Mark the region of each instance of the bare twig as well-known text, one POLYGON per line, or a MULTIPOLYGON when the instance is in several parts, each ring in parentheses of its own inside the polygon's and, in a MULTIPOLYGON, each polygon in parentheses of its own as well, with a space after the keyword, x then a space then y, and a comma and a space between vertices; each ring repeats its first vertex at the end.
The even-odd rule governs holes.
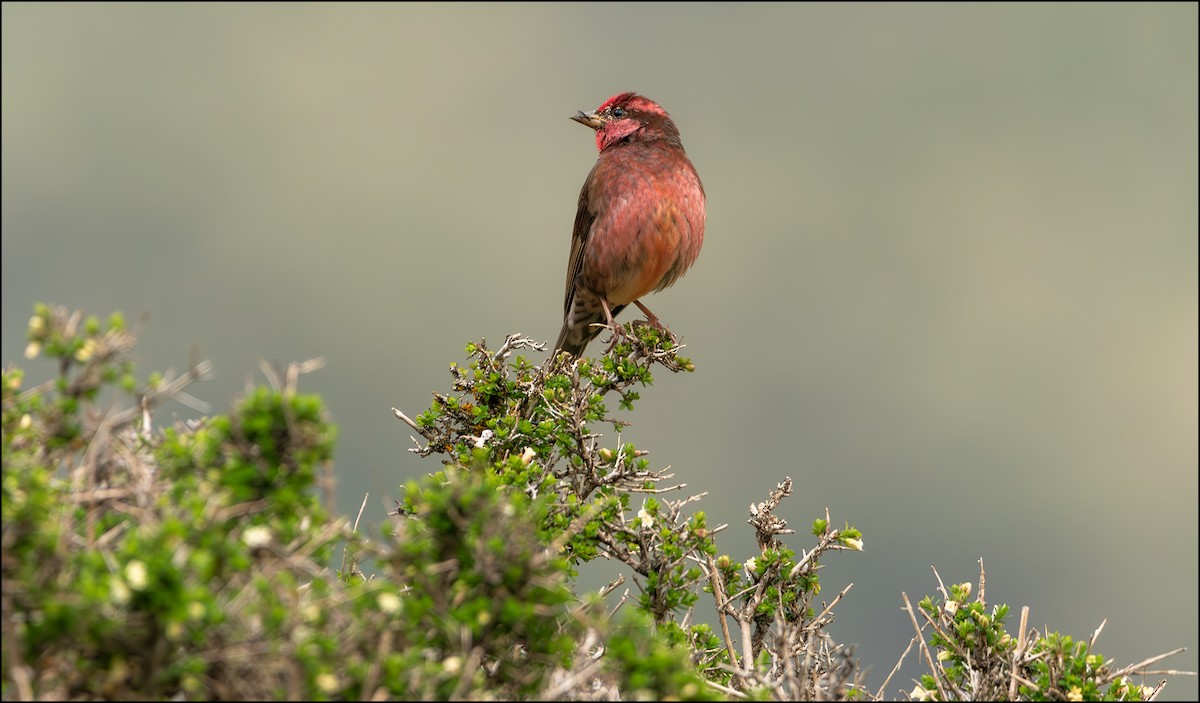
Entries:
POLYGON ((1113 672, 1111 676, 1114 679, 1121 676, 1136 675, 1142 675, 1154 673, 1169 673, 1175 675, 1190 675, 1195 676, 1197 672, 1179 672, 1172 670, 1168 672, 1156 672, 1142 671, 1146 667, 1154 663, 1175 655, 1186 651, 1186 647, 1182 647, 1148 658, 1136 664, 1126 666, 1113 672))
POLYGON ((900 669, 904 660, 911 650, 914 644, 921 639, 919 636, 912 638, 902 654, 893 668, 874 695, 875 700, 882 700, 884 691, 891 680, 900 669))
POLYGON ((902 597, 905 604, 905 609, 908 613, 913 626, 915 630, 921 653, 925 656, 926 662, 930 669, 937 685, 940 700, 947 700, 947 696, 942 684, 942 677, 937 675, 937 670, 932 656, 924 641, 922 630, 918 623, 911 603, 906 593, 902 592, 902 597))
POLYGON ((1011 679, 1008 696, 1009 700, 1015 700, 1019 683, 1019 674, 1022 670, 1026 649, 1026 643, 1028 620, 1030 610, 1029 606, 1022 606, 1019 629, 1017 645, 1013 653, 1011 667, 1011 679))
POLYGON ((432 440, 433 438, 431 433, 427 430, 421 427, 414 421, 397 408, 392 407, 392 411, 395 416, 406 424, 415 431, 428 440, 432 440))
MULTIPOLYGON (((727 620, 729 613, 728 601, 720 575, 714 559, 710 555, 707 560, 711 585, 713 590, 713 594, 717 607, 719 623, 722 631, 724 643, 731 663, 739 666, 738 658, 730 632, 727 620)), ((745 685, 747 681, 743 679, 741 684, 745 685)))
POLYGON ((359 523, 363 514, 367 502, 369 497, 369 492, 364 492, 364 498, 361 504, 354 523, 353 522, 353 526, 352 531, 357 532, 359 523))

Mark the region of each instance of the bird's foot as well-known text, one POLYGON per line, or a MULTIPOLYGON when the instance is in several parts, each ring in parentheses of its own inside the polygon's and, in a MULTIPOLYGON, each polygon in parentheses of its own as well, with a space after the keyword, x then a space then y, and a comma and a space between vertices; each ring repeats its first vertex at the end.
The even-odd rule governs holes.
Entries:
POLYGON ((646 321, 638 321, 633 324, 649 325, 652 328, 661 332, 671 341, 672 345, 678 345, 678 340, 655 314, 639 301, 634 301, 635 305, 646 315, 646 321))
POLYGON ((678 345, 678 340, 675 336, 657 317, 644 320, 637 320, 632 323, 636 327, 647 327, 658 332, 669 340, 672 347, 678 345))
POLYGON ((609 325, 603 325, 612 333, 605 350, 605 354, 611 353, 618 343, 623 340, 629 340, 631 337, 624 327, 624 326, 614 321, 609 325))

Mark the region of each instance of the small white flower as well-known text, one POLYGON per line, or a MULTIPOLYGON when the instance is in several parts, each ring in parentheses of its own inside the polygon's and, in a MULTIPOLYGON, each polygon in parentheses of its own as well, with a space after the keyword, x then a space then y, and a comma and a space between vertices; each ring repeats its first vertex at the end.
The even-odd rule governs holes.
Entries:
POLYGON ((381 611, 387 614, 396 614, 400 609, 402 604, 401 600, 396 594, 389 592, 381 592, 376 600, 381 611))
POLYGON ((845 546, 846 546, 857 551, 863 551, 864 547, 862 539, 850 538, 846 538, 844 541, 845 546))
POLYGON ((643 506, 638 512, 637 516, 641 522, 643 528, 651 528, 654 523, 653 518, 643 506))
POLYGON ((146 588, 148 584, 148 571, 146 566, 142 561, 134 559, 130 561, 126 566, 124 570, 125 581, 131 590, 140 592, 146 588))
POLYGON ((443 662, 443 669, 449 674, 454 675, 460 673, 462 666, 462 658, 455 656, 449 656, 443 662))
POLYGON ((340 683, 337 677, 333 673, 326 672, 318 675, 315 679, 315 684, 320 690, 326 694, 332 694, 338 691, 340 687, 340 683))
POLYGON ((1081 687, 1077 686, 1072 686, 1067 694, 1067 700, 1072 701, 1082 701, 1083 699, 1082 691, 1081 687))
POLYGON ((84 343, 75 353, 76 360, 82 363, 85 363, 91 359, 95 352, 98 346, 94 339, 87 339, 84 343))
POLYGON ((474 444, 475 448, 483 448, 493 435, 493 431, 486 428, 476 440, 474 444))
POLYGON ((965 582, 959 585, 963 589, 964 597, 969 597, 972 591, 973 585, 971 582, 965 582))
POLYGON ((1121 676, 1123 677, 1117 677, 1113 683, 1116 688, 1116 695, 1118 700, 1124 698, 1128 692, 1128 678, 1121 676))
POLYGON ((31 427, 33 423, 32 418, 30 414, 24 414, 21 418, 19 422, 19 428, 23 430, 27 430, 31 427))
POLYGON ((920 701, 928 700, 929 692, 918 684, 909 695, 913 700, 920 701))
POLYGON ((524 466, 528 466, 533 460, 536 456, 536 452, 531 448, 527 447, 522 454, 521 458, 521 462, 524 466))
POLYGON ((748 576, 753 576, 757 569, 757 565, 756 558, 751 557, 744 563, 744 567, 746 572, 748 576))
POLYGON ((41 344, 37 342, 30 342, 25 349, 24 354, 27 359, 33 359, 37 357, 41 350, 41 344))
POLYGON ((272 533, 268 527, 259 525, 247 528, 244 532, 242 538, 244 543, 252 549, 265 546, 272 541, 272 533))
POLYGON ((951 600, 946 602, 944 606, 944 609, 946 613, 953 616, 956 613, 959 606, 959 602, 951 600))

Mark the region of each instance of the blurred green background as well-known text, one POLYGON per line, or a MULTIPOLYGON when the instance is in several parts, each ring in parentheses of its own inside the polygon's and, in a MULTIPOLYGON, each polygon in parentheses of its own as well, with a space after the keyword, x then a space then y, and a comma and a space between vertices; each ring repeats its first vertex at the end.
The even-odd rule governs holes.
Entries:
MULTIPOLYGON (((446 368, 479 336, 496 345, 511 331, 553 341, 561 321, 563 279, 578 189, 596 157, 591 133, 566 118, 623 90, 641 91, 671 111, 709 194, 707 245, 688 277, 647 302, 686 344, 697 373, 660 379, 644 396, 624 436, 700 493, 713 523, 731 523, 719 546, 741 560, 754 553, 746 508, 788 475, 798 490, 781 512, 801 534, 825 509, 865 531, 866 553, 836 557, 823 576, 828 596, 854 582, 832 634, 857 649, 877 687, 913 635, 900 598, 934 592, 933 564, 947 582, 974 579, 984 558, 989 602, 1032 607, 1031 623, 1085 638, 1108 617, 1098 650, 1124 664, 1183 645, 1190 649, 1162 666, 1197 669, 1197 5, 1072 5, 68 5, 3 3, 3 356, 40 381, 54 372, 49 362, 23 360, 24 327, 36 300, 148 318, 139 350, 143 370, 185 367, 192 345, 217 364, 218 379, 191 389, 220 410, 257 370, 257 360, 329 359, 301 388, 324 395, 340 428, 337 510, 352 515, 369 490, 368 526, 380 525, 402 482, 440 468, 407 452, 411 432, 390 415, 394 405, 415 416, 451 380, 446 368)), ((1196 698, 1196 679, 1175 677, 1168 696, 1196 698)), ((175 405, 158 412, 159 423, 194 413, 175 405)), ((913 666, 888 691, 910 690, 913 666)), ((588 577, 607 580, 617 567, 604 563, 588 577)))

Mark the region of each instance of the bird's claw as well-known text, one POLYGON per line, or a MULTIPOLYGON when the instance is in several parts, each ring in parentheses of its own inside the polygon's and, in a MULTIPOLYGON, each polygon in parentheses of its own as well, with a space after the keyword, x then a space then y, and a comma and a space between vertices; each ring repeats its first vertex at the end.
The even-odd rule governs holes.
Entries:
POLYGON ((636 326, 648 327, 661 333, 667 337, 673 346, 678 344, 678 340, 672 332, 656 317, 652 317, 645 320, 637 320, 632 323, 636 326))
MULTIPOLYGON (((635 335, 631 334, 624 326, 615 322, 610 325, 602 325, 611 332, 604 354, 610 354, 623 339, 632 343, 637 343, 640 339, 635 335)), ((671 347, 678 346, 678 340, 672 332, 656 317, 651 318, 634 320, 631 324, 634 328, 648 327, 659 332, 670 340, 671 347)))
POLYGON ((611 326, 606 325, 611 332, 611 336, 608 342, 608 345, 605 350, 605 355, 610 354, 619 342, 623 339, 630 339, 629 333, 625 330, 624 326, 615 322, 611 326))

